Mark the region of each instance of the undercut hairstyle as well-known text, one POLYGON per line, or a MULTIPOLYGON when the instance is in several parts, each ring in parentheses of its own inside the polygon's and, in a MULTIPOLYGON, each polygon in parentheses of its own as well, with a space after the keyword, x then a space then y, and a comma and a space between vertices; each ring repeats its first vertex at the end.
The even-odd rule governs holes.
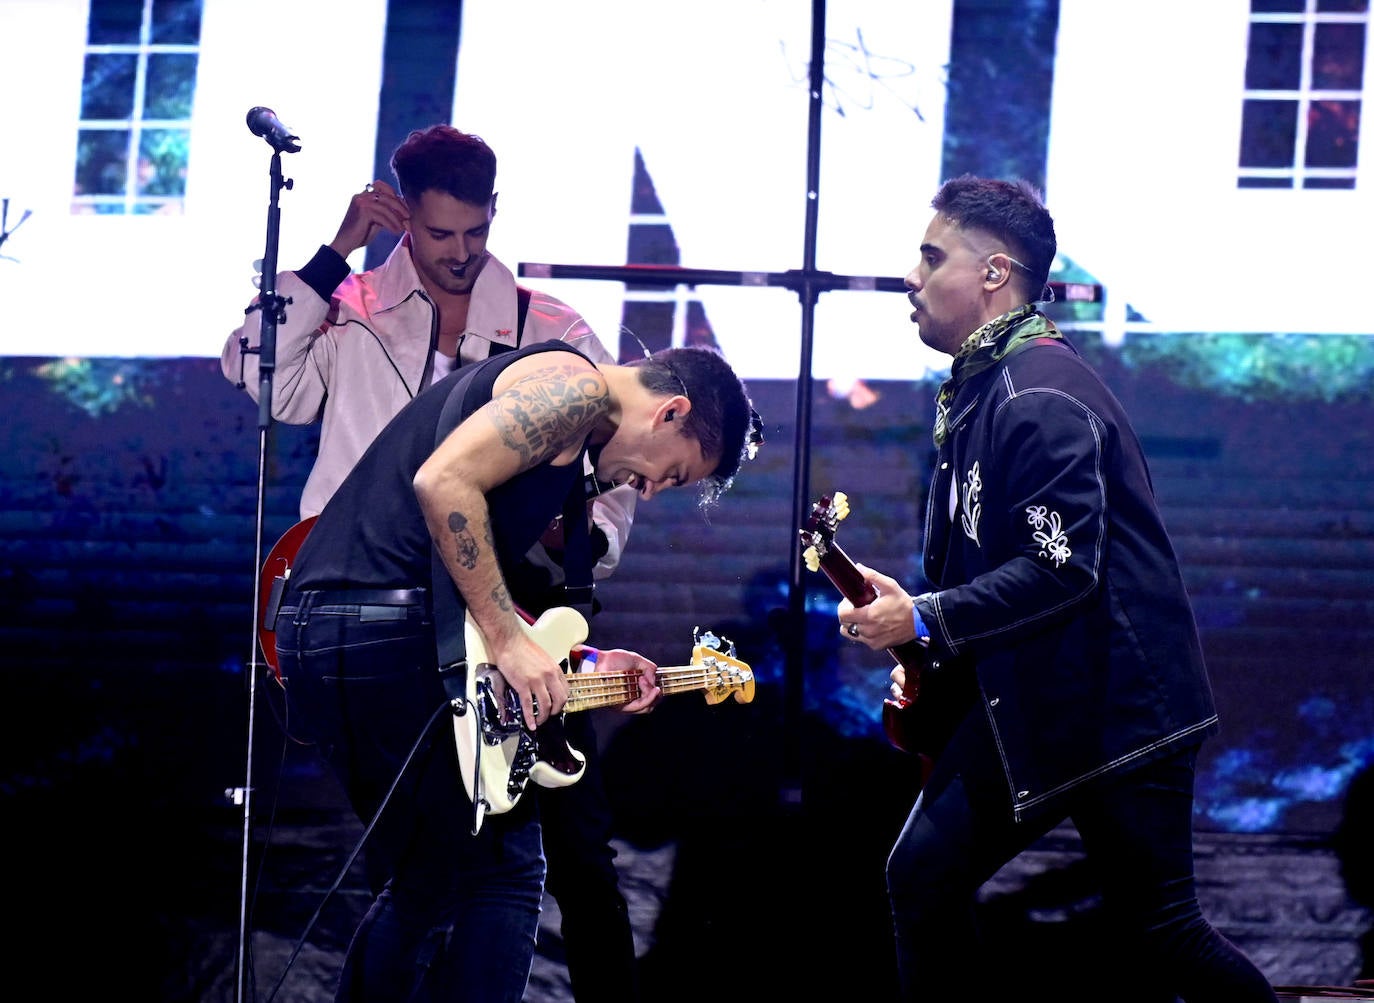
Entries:
POLYGON ((1042 192, 1025 180, 1008 181, 964 175, 944 182, 931 204, 937 212, 957 223, 960 228, 980 230, 997 237, 1026 268, 1031 298, 1038 298, 1047 283, 1050 270, 1057 252, 1057 242, 1053 220, 1043 203, 1042 192))
POLYGON ((496 153, 478 136, 461 132, 449 125, 440 124, 412 131, 393 153, 391 167, 401 193, 408 202, 416 204, 425 191, 434 190, 446 193, 463 202, 484 206, 490 203, 494 193, 496 170, 496 153))
POLYGON ((715 469, 700 485, 700 500, 703 507, 713 504, 730 486, 748 452, 751 436, 758 434, 758 420, 744 384, 718 351, 703 347, 685 347, 661 350, 643 358, 636 358, 624 364, 636 369, 639 382, 652 393, 664 396, 683 395, 693 405, 682 424, 681 433, 693 436, 699 442, 705 458, 717 457, 715 469))

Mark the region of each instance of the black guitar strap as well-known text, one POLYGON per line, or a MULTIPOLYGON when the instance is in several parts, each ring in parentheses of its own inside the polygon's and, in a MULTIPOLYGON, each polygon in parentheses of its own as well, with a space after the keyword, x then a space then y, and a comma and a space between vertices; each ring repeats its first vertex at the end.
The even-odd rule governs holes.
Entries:
POLYGON ((564 552, 562 561, 565 575, 565 605, 575 608, 588 621, 592 618, 594 593, 593 570, 594 562, 591 552, 591 538, 588 516, 589 498, 583 478, 577 478, 564 502, 563 522, 564 532, 564 552))

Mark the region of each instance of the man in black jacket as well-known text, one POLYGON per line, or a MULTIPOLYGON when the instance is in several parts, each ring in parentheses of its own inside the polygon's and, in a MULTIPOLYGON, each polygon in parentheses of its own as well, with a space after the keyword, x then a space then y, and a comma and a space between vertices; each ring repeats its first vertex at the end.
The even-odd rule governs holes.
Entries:
MULTIPOLYGON (((976 679, 974 700, 935 757, 935 764, 888 859, 887 874, 905 1000, 957 999, 986 964, 977 947, 973 911, 977 889, 1008 861, 1065 818, 1073 820, 1102 878, 1105 904, 1143 966, 1132 986, 1156 998, 1241 1003, 1276 999, 1262 973, 1204 919, 1195 895, 1191 825, 1196 748, 1218 725, 1193 615, 1178 562, 1157 508, 1144 453, 1119 402, 1037 306, 1056 252, 1054 222, 1031 185, 964 176, 942 185, 907 288, 922 342, 953 357, 951 374, 937 392, 934 437, 938 455, 927 508, 924 570, 933 590, 912 597, 893 577, 861 569, 880 597, 861 609, 843 601, 838 614, 843 634, 878 651, 919 640, 933 663, 925 676, 976 679)), ((901 667, 893 670, 894 697, 911 696, 901 667)), ((919 694, 906 713, 941 711, 922 707, 919 694)))

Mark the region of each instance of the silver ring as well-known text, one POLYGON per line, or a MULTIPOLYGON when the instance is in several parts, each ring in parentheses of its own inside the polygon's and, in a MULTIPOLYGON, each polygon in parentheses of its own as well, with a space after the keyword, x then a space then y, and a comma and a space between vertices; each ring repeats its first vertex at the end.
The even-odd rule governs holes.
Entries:
POLYGON ((531 706, 532 716, 538 717, 539 713, 539 707, 537 697, 531 695, 531 706))
POLYGON ((365 193, 374 193, 375 189, 373 184, 369 182, 370 183, 365 184, 363 191, 365 193))
POLYGON ((847 634, 852 638, 857 638, 859 633, 859 626, 855 623, 849 623, 846 629, 847 634))

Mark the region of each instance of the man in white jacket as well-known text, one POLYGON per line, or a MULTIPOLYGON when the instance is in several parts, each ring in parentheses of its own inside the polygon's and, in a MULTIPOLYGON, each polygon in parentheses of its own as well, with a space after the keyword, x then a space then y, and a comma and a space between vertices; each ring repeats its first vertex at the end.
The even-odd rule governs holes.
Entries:
MULTIPOLYGON (((299 502, 301 519, 317 515, 377 435, 407 402, 457 367, 535 342, 565 340, 599 364, 616 361, 578 312, 548 294, 518 287, 512 272, 485 247, 496 211, 496 156, 483 140, 445 124, 413 131, 394 153, 391 164, 399 189, 376 179, 352 197, 336 236, 300 269, 276 276, 276 293, 288 304, 277 330, 271 413, 275 420, 290 424, 321 422, 319 449, 299 502), (354 275, 346 259, 385 229, 403 237, 381 266, 354 275)), ((550 892, 559 902, 572 984, 579 999, 608 1001, 637 999, 633 941, 626 905, 616 883, 609 814, 599 776, 584 775, 579 783, 542 800, 550 892)), ((633 487, 620 487, 597 494, 589 506, 595 579, 603 579, 615 569, 632 522, 636 496, 633 487)), ((518 601, 534 614, 560 602, 559 528, 555 523, 512 586, 518 601)), ((221 361, 224 376, 259 398, 258 353, 261 322, 255 309, 224 344, 221 361)), ((571 739, 593 765, 595 736, 589 714, 573 716, 587 726, 571 739)))
MULTIPOLYGON (((456 367, 520 345, 557 339, 567 341, 599 363, 616 361, 578 312, 542 291, 518 291, 513 272, 485 249, 496 210, 495 155, 481 139, 443 124, 411 133, 391 160, 401 192, 379 179, 352 197, 337 234, 303 268, 277 276, 277 293, 289 303, 277 331, 272 417, 287 424, 321 423, 319 451, 301 496, 300 517, 316 515, 379 431, 416 394, 456 367), (404 234, 391 255, 375 270, 351 274, 346 258, 383 230, 404 234)), ((620 490, 601 496, 592 507, 594 547, 606 549, 596 568, 597 579, 613 571, 633 518, 634 492, 620 490)), ((226 341, 220 358, 224 375, 258 398, 258 356, 242 347, 257 347, 261 320, 254 310, 226 341)))

